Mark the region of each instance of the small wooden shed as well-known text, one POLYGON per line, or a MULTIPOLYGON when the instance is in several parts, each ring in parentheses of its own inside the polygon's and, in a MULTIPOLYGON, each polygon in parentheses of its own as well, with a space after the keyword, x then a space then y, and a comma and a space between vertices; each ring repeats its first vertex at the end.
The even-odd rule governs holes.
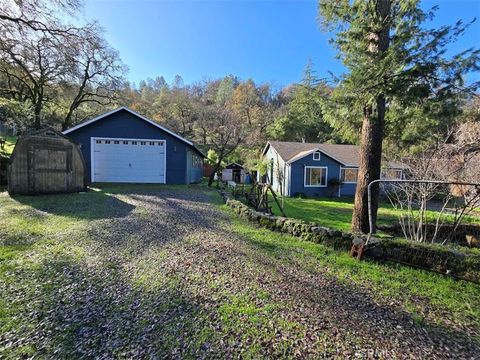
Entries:
POLYGON ((237 183, 244 183, 245 181, 245 175, 246 173, 244 167, 241 165, 236 163, 232 163, 228 165, 222 171, 222 180, 227 181, 233 181, 237 183))
POLYGON ((8 168, 8 193, 13 194, 30 194, 55 193, 84 191, 86 187, 85 174, 85 162, 79 144, 50 127, 44 127, 26 134, 18 139, 10 160, 8 168))

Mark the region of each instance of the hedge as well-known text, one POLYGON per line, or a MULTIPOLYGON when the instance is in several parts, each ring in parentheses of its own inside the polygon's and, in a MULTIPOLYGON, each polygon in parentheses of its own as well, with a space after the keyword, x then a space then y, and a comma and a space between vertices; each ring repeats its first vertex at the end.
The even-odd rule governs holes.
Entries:
MULTIPOLYGON (((405 240, 372 238, 365 252, 365 256, 377 260, 388 260, 437 272, 480 283, 480 254, 474 253, 466 253, 439 245, 418 243, 405 240)), ((353 239, 361 237, 364 242, 367 236, 339 231, 300 220, 266 214, 254 210, 238 200, 230 199, 227 193, 222 192, 226 205, 242 218, 267 229, 292 235, 302 240, 322 244, 338 250, 351 250, 353 239)))

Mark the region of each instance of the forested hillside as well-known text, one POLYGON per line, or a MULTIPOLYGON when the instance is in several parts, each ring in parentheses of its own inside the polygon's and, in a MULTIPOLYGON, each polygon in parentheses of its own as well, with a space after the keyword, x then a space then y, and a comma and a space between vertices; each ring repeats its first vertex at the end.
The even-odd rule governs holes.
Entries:
MULTIPOLYGON (((29 0, 21 2, 5 1, 0 11, 0 121, 7 126, 15 125, 19 132, 44 124, 64 129, 118 106, 125 105, 191 139, 208 151, 213 158, 241 162, 256 161, 258 153, 267 140, 280 140, 314 142, 358 143, 362 119, 359 108, 345 107, 339 99, 345 86, 337 78, 320 79, 314 70, 322 64, 313 64, 307 58, 303 77, 299 82, 277 89, 266 83, 257 83, 252 79, 242 79, 232 74, 216 79, 206 78, 193 83, 185 83, 179 74, 170 83, 161 76, 162 70, 137 84, 127 82, 128 64, 123 63, 117 51, 105 40, 101 24, 93 22, 80 23, 73 16, 81 7, 81 2, 74 0, 29 0)), ((421 151, 435 142, 442 141, 457 123, 478 118, 478 98, 468 91, 447 92, 443 96, 421 97, 423 101, 406 103, 399 101, 389 102, 385 132, 385 153, 395 155, 421 151)))

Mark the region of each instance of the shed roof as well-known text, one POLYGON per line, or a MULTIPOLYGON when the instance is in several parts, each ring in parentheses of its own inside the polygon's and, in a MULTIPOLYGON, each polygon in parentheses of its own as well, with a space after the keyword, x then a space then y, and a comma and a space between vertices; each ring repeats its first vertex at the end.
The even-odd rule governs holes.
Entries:
POLYGON ((226 169, 243 169, 245 168, 241 165, 237 163, 232 163, 228 164, 225 168, 226 169))

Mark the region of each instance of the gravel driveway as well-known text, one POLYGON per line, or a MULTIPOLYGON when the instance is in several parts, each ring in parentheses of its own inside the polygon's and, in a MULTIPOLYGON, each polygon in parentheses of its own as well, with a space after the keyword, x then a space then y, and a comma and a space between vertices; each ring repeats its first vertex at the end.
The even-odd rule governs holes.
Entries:
POLYGON ((88 220, 88 226, 63 235, 67 240, 75 237, 75 249, 70 257, 52 255, 41 264, 55 273, 58 283, 38 291, 54 293, 51 303, 43 304, 42 314, 32 315, 36 322, 39 315, 43 320, 32 331, 28 340, 42 354, 54 357, 143 358, 257 358, 261 357, 326 358, 475 358, 480 352, 478 343, 467 338, 464 331, 416 323, 392 301, 392 306, 378 303, 364 290, 337 280, 305 255, 302 261, 287 251, 279 255, 264 245, 236 234, 229 214, 211 202, 215 194, 200 188, 145 190, 111 195, 105 203, 107 216, 88 220))

